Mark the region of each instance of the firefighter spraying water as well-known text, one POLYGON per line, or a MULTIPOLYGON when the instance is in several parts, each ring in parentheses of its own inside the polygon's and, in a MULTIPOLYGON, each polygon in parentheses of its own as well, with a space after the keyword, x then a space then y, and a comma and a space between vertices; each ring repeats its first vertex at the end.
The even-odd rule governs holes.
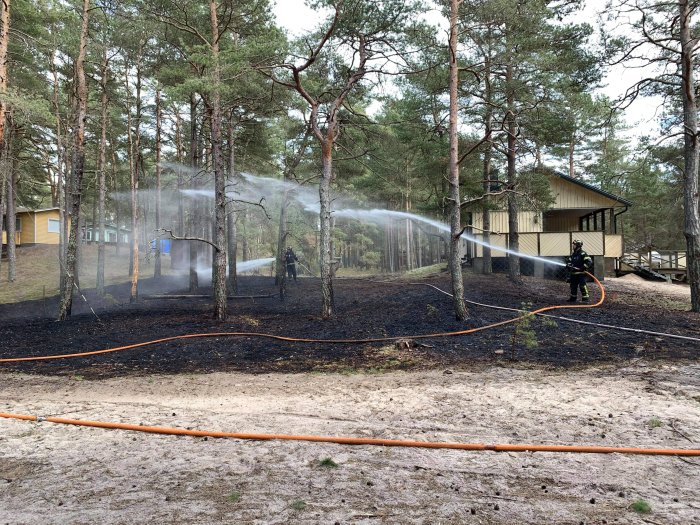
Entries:
POLYGON ((583 249, 583 241, 577 239, 572 241, 572 252, 568 260, 566 267, 569 272, 568 280, 570 285, 570 296, 567 302, 576 302, 579 288, 580 289, 582 302, 588 302, 589 298, 589 293, 586 281, 586 273, 592 268, 592 259, 583 249))

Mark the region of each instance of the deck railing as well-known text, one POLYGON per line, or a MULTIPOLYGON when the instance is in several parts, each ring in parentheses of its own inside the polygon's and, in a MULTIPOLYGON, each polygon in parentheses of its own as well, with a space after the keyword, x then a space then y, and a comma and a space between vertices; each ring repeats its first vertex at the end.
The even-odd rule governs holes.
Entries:
MULTIPOLYGON (((546 257, 565 257, 571 254, 571 240, 578 239, 583 241, 586 252, 592 256, 602 256, 606 258, 617 258, 622 256, 623 239, 621 235, 609 234, 599 231, 591 231, 587 232, 519 232, 519 251, 527 255, 546 257)), ((488 242, 492 247, 492 257, 504 257, 506 253, 498 249, 508 247, 508 234, 490 234, 488 242)), ((481 257, 483 253, 483 247, 476 242, 473 248, 473 257, 481 257)), ((485 242, 484 234, 469 234, 479 241, 485 242)))
POLYGON ((654 270, 683 271, 687 270, 687 259, 685 251, 663 251, 638 252, 631 252, 623 254, 621 261, 631 266, 640 266, 640 267, 654 270))

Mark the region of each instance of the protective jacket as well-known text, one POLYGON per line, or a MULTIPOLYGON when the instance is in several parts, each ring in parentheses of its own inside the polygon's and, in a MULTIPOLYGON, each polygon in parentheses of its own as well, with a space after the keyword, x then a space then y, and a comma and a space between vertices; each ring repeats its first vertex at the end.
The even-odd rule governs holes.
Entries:
POLYGON ((569 302, 576 302, 578 292, 580 289, 582 301, 586 303, 589 299, 589 292, 586 283, 586 277, 583 271, 588 271, 592 266, 592 258, 581 248, 576 246, 569 259, 569 263, 567 266, 570 271, 569 279, 570 287, 570 295, 569 302))
POLYGON ((582 249, 575 249, 572 253, 570 258, 570 262, 571 268, 572 273, 582 273, 589 270, 592 266, 592 258, 582 249))

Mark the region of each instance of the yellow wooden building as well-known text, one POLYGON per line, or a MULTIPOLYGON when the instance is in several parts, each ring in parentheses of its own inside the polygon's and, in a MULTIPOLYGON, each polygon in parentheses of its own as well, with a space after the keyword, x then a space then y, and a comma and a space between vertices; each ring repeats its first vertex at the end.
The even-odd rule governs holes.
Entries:
MULTIPOLYGON (((612 271, 618 258, 622 257, 624 249, 623 236, 618 224, 618 217, 631 206, 631 202, 579 180, 559 173, 552 172, 547 175, 554 202, 546 211, 521 211, 518 216, 518 251, 531 256, 555 259, 559 261, 570 254, 572 239, 583 239, 585 251, 594 258, 596 274, 602 277, 604 273, 612 271)), ((487 238, 489 245, 495 247, 491 252, 492 258, 506 257, 507 253, 497 248, 507 248, 509 230, 505 196, 499 196, 493 210, 489 211, 490 225, 488 238, 484 234, 483 212, 478 208, 481 201, 465 206, 467 224, 472 225, 466 232, 475 240, 467 243, 467 254, 474 262, 474 267, 479 267, 484 249, 482 244, 487 238)), ((542 271, 535 262, 534 273, 539 275, 542 271)))
MULTIPOLYGON (((18 208, 16 214, 16 245, 29 244, 59 244, 60 228, 60 222, 59 207, 31 210, 24 208, 18 208)), ((2 237, 2 243, 7 245, 7 237, 6 232, 3 228, 2 237)))

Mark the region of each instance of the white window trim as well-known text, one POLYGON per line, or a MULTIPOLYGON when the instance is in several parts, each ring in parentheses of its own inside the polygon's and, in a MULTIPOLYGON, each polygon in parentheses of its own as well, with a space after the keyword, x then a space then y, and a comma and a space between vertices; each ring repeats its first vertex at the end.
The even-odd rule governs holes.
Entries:
POLYGON ((47 223, 47 229, 48 233, 60 233, 60 219, 58 219, 48 218, 47 223), (52 221, 53 222, 57 222, 57 226, 56 231, 52 231, 51 226, 52 221))

